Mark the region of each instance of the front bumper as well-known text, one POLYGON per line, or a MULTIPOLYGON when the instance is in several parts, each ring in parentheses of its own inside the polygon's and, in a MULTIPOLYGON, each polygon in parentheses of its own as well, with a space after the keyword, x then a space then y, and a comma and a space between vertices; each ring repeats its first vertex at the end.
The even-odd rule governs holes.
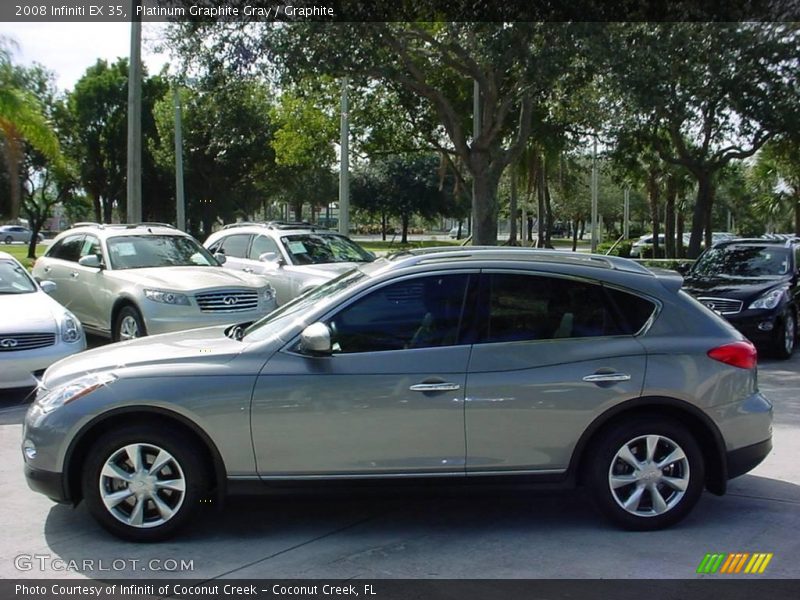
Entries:
POLYGON ((8 388, 29 387, 37 385, 36 373, 41 372, 52 364, 71 355, 86 349, 86 342, 85 337, 79 341, 72 343, 68 343, 58 340, 54 345, 43 348, 13 352, 4 352, 2 357, 3 361, 0 371, 0 389, 8 388))
POLYGON ((221 325, 226 325, 237 323, 252 322, 262 318, 277 307, 275 300, 267 301, 262 301, 257 310, 222 312, 201 312, 195 307, 183 314, 178 310, 174 310, 170 307, 166 309, 160 306, 156 307, 145 305, 143 315, 148 335, 153 335, 221 325))
POLYGON ((69 501, 64 478, 62 473, 42 470, 33 468, 26 464, 24 466, 24 472, 28 486, 33 491, 43 494, 52 500, 59 503, 68 503, 69 501))
POLYGON ((732 451, 727 452, 727 471, 728 479, 732 479, 750 471, 762 462, 770 452, 772 448, 772 438, 770 437, 764 441, 732 451))
POLYGON ((763 344, 771 342, 774 338, 778 327, 781 314, 781 310, 746 310, 741 313, 733 315, 723 315, 735 328, 749 339, 756 344, 763 344))

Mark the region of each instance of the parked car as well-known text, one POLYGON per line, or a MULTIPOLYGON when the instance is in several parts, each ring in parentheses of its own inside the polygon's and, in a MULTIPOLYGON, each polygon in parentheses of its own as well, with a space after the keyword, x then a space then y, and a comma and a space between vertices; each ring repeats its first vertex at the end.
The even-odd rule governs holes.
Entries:
POLYGON ((297 296, 361 264, 374 260, 375 256, 345 236, 304 223, 268 222, 264 223, 238 223, 226 226, 221 230, 210 235, 203 245, 211 252, 224 254, 226 258, 225 267, 265 275, 277 291, 277 304, 282 305, 297 296))
POLYGON ((59 235, 33 268, 33 275, 40 280, 48 279, 58 283, 53 296, 76 314, 88 331, 119 341, 148 335, 239 321, 255 321, 275 308, 275 292, 264 277, 227 270, 191 236, 168 225, 146 223, 134 225, 82 224, 59 235))
POLYGON ((719 313, 751 340, 782 359, 792 356, 796 344, 800 288, 798 288, 798 269, 800 265, 800 240, 733 239, 721 242, 704 252, 686 273, 684 289, 709 308, 719 313))
POLYGON ((12 256, 5 252, 0 252, 0 388, 9 388, 35 386, 47 367, 56 361, 86 349, 86 340, 80 323, 75 316, 46 293, 54 290, 55 284, 47 281, 37 284, 28 274, 25 268, 12 256))
MULTIPOLYGON (((10 244, 13 242, 30 242, 32 235, 32 231, 24 226, 12 225, 0 226, 0 239, 6 244, 10 244)), ((37 234, 37 242, 41 242, 43 238, 42 234, 37 234)))
POLYGON ((771 404, 757 389, 755 347, 720 317, 680 291, 681 277, 654 273, 627 259, 518 248, 442 248, 404 253, 366 263, 293 300, 252 325, 206 328, 89 351, 50 367, 25 420, 23 450, 28 485, 60 502, 86 501, 91 515, 112 533, 135 541, 163 540, 187 522, 203 498, 228 492, 264 492, 286 483, 444 478, 448 482, 501 482, 512 476, 549 486, 586 485, 604 513, 623 528, 647 530, 670 526, 687 515, 705 488, 722 495, 728 479, 753 469, 771 450, 771 404))
MULTIPOLYGON (((630 253, 630 257, 635 258, 639 258, 643 257, 646 249, 652 249, 653 245, 653 234, 645 234, 632 244, 630 253)), ((659 234, 658 238, 659 242, 659 246, 663 248, 665 243, 665 234, 659 234)))

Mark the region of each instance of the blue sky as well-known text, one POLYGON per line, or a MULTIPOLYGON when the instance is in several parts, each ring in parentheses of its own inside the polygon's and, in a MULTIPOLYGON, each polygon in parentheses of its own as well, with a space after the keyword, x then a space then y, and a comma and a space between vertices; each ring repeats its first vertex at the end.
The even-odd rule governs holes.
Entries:
MULTIPOLYGON (((87 68, 100 58, 112 61, 121 56, 127 57, 130 49, 130 24, 110 22, 76 23, 17 23, 1 22, 0 35, 15 40, 19 46, 15 55, 15 62, 23 64, 39 62, 55 73, 58 87, 62 90, 71 89, 87 68)), ((150 73, 157 73, 169 59, 167 55, 155 53, 151 47, 153 41, 157 40, 162 23, 143 23, 142 57, 150 73)))

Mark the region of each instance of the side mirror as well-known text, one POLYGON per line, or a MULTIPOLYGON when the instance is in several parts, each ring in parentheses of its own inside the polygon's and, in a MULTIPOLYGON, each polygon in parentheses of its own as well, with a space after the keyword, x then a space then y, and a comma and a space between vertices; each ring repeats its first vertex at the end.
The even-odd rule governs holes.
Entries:
POLYGON ((220 252, 216 252, 213 256, 220 264, 221 265, 225 263, 227 259, 226 255, 224 253, 220 252))
POLYGON ((85 267, 96 268, 101 268, 103 267, 102 263, 100 259, 96 254, 92 254, 83 257, 79 259, 78 264, 85 267))
POLYGON ((275 263, 279 265, 282 264, 281 259, 277 253, 273 252, 266 252, 261 254, 260 254, 258 258, 260 262, 275 263))
POLYGON ((40 281, 40 288, 47 294, 51 294, 56 291, 57 286, 56 282, 48 280, 40 281))
POLYGON ((692 264, 690 263, 679 263, 675 268, 676 271, 680 274, 685 276, 691 270, 692 264))
POLYGON ((324 323, 316 322, 306 327, 301 334, 300 341, 299 350, 304 353, 315 355, 328 355, 332 353, 331 334, 330 329, 324 323))

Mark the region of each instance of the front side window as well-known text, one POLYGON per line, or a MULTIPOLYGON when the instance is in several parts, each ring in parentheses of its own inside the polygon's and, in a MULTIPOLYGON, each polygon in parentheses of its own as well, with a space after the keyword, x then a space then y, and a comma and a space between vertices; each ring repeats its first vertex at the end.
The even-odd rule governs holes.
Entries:
POLYGON ((263 235, 256 235, 253 240, 248 257, 253 260, 259 260, 259 258, 262 254, 271 252, 276 254, 276 257, 280 258, 282 257, 277 244, 273 239, 263 235))
POLYGON ((251 236, 246 234, 235 234, 227 237, 222 241, 221 250, 227 257, 245 258, 247 254, 247 249, 249 242, 251 236))
POLYGON ((130 235, 109 238, 107 244, 110 261, 113 269, 125 269, 159 267, 176 266, 218 266, 217 262, 208 251, 191 238, 181 236, 159 235, 130 235))
POLYGON ((340 311, 329 323, 333 336, 334 350, 343 353, 373 352, 458 345, 469 275, 463 274, 419 277, 390 284, 372 292, 340 311))
POLYGON ((86 235, 81 248, 79 259, 87 256, 95 255, 102 259, 102 253, 99 239, 94 236, 86 235))
POLYGON ((496 273, 485 276, 482 300, 487 306, 485 323, 478 339, 485 343, 546 340, 633 334, 640 330, 656 308, 652 303, 637 296, 620 291, 607 289, 598 284, 554 277, 496 273))

